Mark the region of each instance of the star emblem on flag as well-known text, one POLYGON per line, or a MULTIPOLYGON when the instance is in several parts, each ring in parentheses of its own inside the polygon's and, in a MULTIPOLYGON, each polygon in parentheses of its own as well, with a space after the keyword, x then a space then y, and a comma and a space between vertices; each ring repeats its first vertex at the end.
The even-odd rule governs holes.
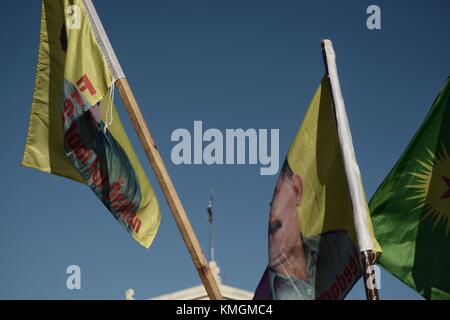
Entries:
POLYGON ((441 197, 441 199, 443 199, 450 198, 450 178, 446 177, 447 176, 442 176, 442 178, 446 184, 448 189, 441 197))
POLYGON ((442 144, 434 151, 427 149, 426 156, 416 160, 417 166, 415 172, 410 172, 411 182, 406 187, 413 190, 414 194, 406 199, 415 201, 416 205, 412 211, 419 210, 423 210, 424 214, 424 218, 428 217, 434 219, 434 226, 444 222, 448 233, 450 230, 450 201, 447 200, 450 198, 450 178, 448 174, 450 171, 450 156, 444 143, 440 143, 442 144))

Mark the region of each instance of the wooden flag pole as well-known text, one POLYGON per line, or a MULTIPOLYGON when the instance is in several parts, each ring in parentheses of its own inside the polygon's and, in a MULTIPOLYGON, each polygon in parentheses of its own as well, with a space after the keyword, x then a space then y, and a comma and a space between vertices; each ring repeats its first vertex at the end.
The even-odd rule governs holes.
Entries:
POLYGON ((207 261, 203 253, 198 240, 194 232, 184 209, 169 175, 162 159, 157 149, 141 111, 126 78, 122 77, 115 82, 122 100, 134 126, 138 136, 148 158, 170 208, 199 275, 204 286, 211 300, 223 299, 219 288, 215 278, 210 269, 207 261))
POLYGON ((355 157, 351 134, 345 109, 345 106, 341 91, 335 58, 335 53, 332 44, 330 40, 325 39, 321 41, 323 57, 332 92, 337 127, 349 192, 353 210, 353 214, 357 239, 360 252, 360 262, 363 269, 365 287, 367 300, 378 300, 378 294, 375 281, 370 273, 374 264, 375 258, 374 245, 368 229, 367 218, 367 206, 364 191, 362 186, 360 170, 355 157), (368 285, 368 280, 372 281, 370 287, 368 285))
POLYGON ((376 254, 371 250, 367 250, 360 253, 360 261, 363 269, 364 281, 366 296, 366 300, 379 300, 378 292, 375 281, 376 277, 371 273, 374 268, 370 268, 374 265, 376 258, 376 254), (368 283, 370 280, 370 286, 368 283))
POLYGON ((122 100, 134 126, 138 136, 148 158, 170 208, 202 282, 211 300, 212 299, 223 299, 214 276, 211 271, 183 207, 152 137, 137 102, 127 81, 104 29, 99 17, 91 0, 82 0, 95 36, 113 78, 117 86, 122 100))

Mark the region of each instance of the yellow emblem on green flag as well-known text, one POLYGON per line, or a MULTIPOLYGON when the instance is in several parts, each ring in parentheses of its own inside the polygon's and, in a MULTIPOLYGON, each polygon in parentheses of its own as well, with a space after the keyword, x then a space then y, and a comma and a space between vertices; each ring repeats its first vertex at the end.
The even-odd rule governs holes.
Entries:
POLYGON ((381 266, 427 299, 450 299, 450 226, 450 80, 450 76, 444 84, 424 120, 402 155, 372 197, 369 204, 376 234, 384 250, 379 262, 381 266))
POLYGON ((90 0, 43 1, 37 71, 29 127, 22 165, 65 177, 87 184, 134 239, 147 248, 151 245, 159 226, 160 220, 159 205, 156 196, 125 132, 115 106, 112 101, 114 93, 114 81, 124 76, 90 0))

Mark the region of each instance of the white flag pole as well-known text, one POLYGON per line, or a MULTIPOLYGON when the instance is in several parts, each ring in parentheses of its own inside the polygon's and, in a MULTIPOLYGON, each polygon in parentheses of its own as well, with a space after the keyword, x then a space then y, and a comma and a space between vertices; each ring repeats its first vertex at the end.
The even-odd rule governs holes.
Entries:
MULTIPOLYGON (((326 39, 322 41, 322 48, 326 67, 331 86, 334 104, 337 127, 344 165, 352 206, 356 233, 358 244, 361 254, 361 260, 364 270, 365 280, 371 277, 369 273, 374 262, 374 246, 371 235, 368 228, 367 217, 367 209, 365 195, 362 184, 360 170, 355 156, 351 133, 346 113, 345 106, 340 86, 336 63, 336 55, 330 40, 326 39)), ((378 300, 378 294, 373 283, 369 287, 366 280, 365 284, 367 299, 372 300, 378 300)))

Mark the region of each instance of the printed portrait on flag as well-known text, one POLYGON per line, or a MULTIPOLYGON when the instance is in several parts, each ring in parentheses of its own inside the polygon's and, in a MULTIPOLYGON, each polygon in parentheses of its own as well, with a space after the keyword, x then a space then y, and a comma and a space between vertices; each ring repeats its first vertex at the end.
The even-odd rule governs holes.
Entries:
POLYGON ((302 232, 300 218, 297 209, 301 206, 303 190, 304 188, 302 178, 291 170, 289 163, 285 161, 277 182, 271 202, 269 224, 269 257, 268 276, 271 298, 277 300, 310 300, 318 298, 329 299, 336 299, 346 294, 354 280, 360 273, 358 262, 358 250, 349 237, 347 230, 337 230, 325 232, 314 236, 304 237, 302 232), (338 270, 342 270, 341 275, 334 273, 338 270))
POLYGON ((268 265, 255 293, 255 299, 296 299, 301 300, 324 299, 343 299, 363 273, 359 261, 359 254, 352 207, 339 140, 329 79, 324 77, 307 111, 301 126, 291 146, 278 178, 270 206, 268 243, 269 251, 268 265))
POLYGON ((113 100, 114 96, 114 82, 124 76, 91 1, 87 0, 42 1, 41 27, 37 69, 28 134, 21 165, 61 176, 86 184, 104 204, 113 216, 137 242, 147 248, 151 245, 159 227, 161 217, 158 200, 123 126, 113 100))

